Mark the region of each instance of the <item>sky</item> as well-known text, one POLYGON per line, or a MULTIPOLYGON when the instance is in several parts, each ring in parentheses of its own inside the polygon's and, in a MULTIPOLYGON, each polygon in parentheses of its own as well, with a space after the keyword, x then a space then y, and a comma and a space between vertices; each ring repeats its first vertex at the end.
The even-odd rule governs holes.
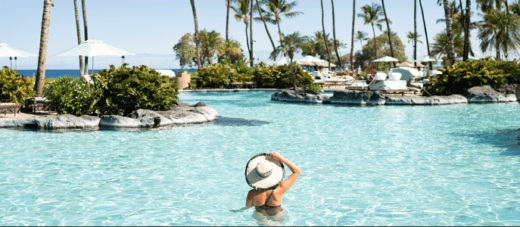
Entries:
MULTIPOLYGON (((125 56, 125 62, 131 65, 145 65, 158 69, 167 69, 180 68, 172 48, 186 32, 194 33, 194 23, 190 0, 86 0, 86 9, 89 39, 101 40, 107 44, 135 54, 137 56, 125 56)), ((43 0, 0 0, 0 43, 7 43, 12 47, 35 54, 39 53, 39 47, 43 8, 43 0)), ((73 0, 53 0, 47 54, 47 69, 79 69, 78 57, 70 56, 57 57, 56 55, 77 46, 78 42, 73 0)), ((281 31, 286 34, 298 31, 303 35, 312 35, 317 31, 322 29, 320 0, 296 0, 298 5, 295 10, 304 14, 295 18, 282 18, 281 31)), ((388 18, 392 21, 391 30, 397 33, 406 47, 406 55, 409 60, 413 60, 413 45, 406 39, 406 34, 414 29, 414 0, 385 0, 388 18)), ((225 37, 226 17, 226 0, 195 0, 200 30, 215 30, 225 37)), ((348 54, 350 50, 352 23, 352 0, 335 0, 336 28, 337 39, 347 44, 347 48, 339 50, 341 55, 348 54)), ((436 24, 436 20, 444 16, 444 9, 436 4, 437 0, 423 0, 423 4, 430 43, 435 35, 445 29, 445 23, 436 24)), ((262 22, 253 24, 254 51, 255 57, 265 62, 272 62, 268 57, 272 47, 262 22)), ((243 44, 242 49, 247 52, 245 33, 245 24, 238 22, 230 15, 229 33, 231 38, 243 44)), ((117 56, 95 56, 95 69, 107 68, 109 64, 121 65, 121 58, 117 56)), ((417 27, 423 43, 418 45, 418 54, 419 58, 427 54, 422 20, 419 5, 417 27)), ((36 69, 38 57, 20 58, 17 63, 18 69, 36 69)), ((332 26, 331 1, 324 0, 326 32, 332 34, 332 26)), ((473 30, 472 35, 473 49, 477 57, 492 55, 492 52, 482 53, 478 47, 477 31, 473 30)), ((355 30, 367 32, 372 39, 373 33, 370 25, 364 25, 362 20, 356 16, 355 30)), ((380 4, 382 1, 364 0, 356 0, 356 14, 361 12, 360 7, 374 2, 380 4)), ((267 25, 276 43, 277 26, 267 25)), ((472 21, 481 20, 473 2, 473 12, 472 21)), ((0 58, 0 66, 9 65, 9 58, 0 58)), ((80 0, 79 6, 83 40, 84 34, 80 0)), ((362 49, 360 43, 354 42, 355 51, 362 49)), ((376 28, 376 37, 382 32, 376 28)))

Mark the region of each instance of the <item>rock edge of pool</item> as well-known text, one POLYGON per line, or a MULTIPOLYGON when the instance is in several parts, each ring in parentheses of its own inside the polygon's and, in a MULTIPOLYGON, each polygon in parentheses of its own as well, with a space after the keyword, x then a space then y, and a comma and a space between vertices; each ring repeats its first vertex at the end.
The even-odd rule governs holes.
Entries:
POLYGON ((271 95, 271 100, 281 102, 296 103, 319 104, 355 105, 362 106, 398 105, 442 105, 465 104, 500 103, 517 102, 517 96, 520 92, 516 91, 516 94, 501 93, 487 85, 485 86, 478 86, 470 88, 465 95, 435 96, 428 97, 415 95, 411 96, 406 96, 402 95, 396 96, 386 96, 378 91, 353 90, 347 91, 336 91, 332 94, 323 94, 311 91, 305 91, 302 89, 292 90, 294 89, 278 90, 271 95))
POLYGON ((100 117, 85 115, 79 117, 67 114, 44 117, 40 116, 24 118, 0 118, 0 128, 14 128, 34 130, 101 130, 145 130, 169 127, 172 126, 180 126, 201 124, 211 122, 218 118, 218 112, 214 109, 208 106, 204 102, 200 102, 194 105, 182 104, 177 106, 167 111, 155 111, 143 109, 139 109, 127 116, 109 115, 100 117))

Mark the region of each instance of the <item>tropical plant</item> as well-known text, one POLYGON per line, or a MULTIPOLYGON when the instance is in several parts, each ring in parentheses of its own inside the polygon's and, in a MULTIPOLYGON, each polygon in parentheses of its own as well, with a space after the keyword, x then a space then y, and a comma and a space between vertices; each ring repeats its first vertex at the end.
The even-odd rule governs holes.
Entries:
MULTIPOLYGON (((263 16, 263 10, 260 5, 258 0, 254 0, 256 1, 257 9, 259 13, 260 17, 259 19, 261 19, 263 23, 267 34, 272 45, 274 51, 276 48, 275 44, 272 38, 268 29, 266 21, 264 17, 263 16)), ((256 20, 258 20, 258 18, 253 18, 256 20)))
POLYGON ((368 33, 362 31, 358 31, 355 37, 356 41, 359 41, 361 46, 361 49, 363 49, 363 41, 365 41, 369 40, 368 35, 368 33))
MULTIPOLYGON (((431 55, 438 57, 447 56, 448 56, 449 49, 448 38, 446 31, 437 34, 434 38, 434 43, 432 44, 431 51, 431 55)), ((453 49, 454 53, 458 56, 462 56, 463 52, 464 44, 464 40, 461 34, 459 33, 454 33, 455 36, 453 40, 453 49)), ((449 58, 445 57, 445 61, 443 61, 443 65, 445 66, 449 66, 449 58)), ((473 52, 471 48, 470 47, 470 52, 473 56, 473 52)))
POLYGON ((453 35, 451 19, 451 10, 449 6, 448 0, 443 0, 443 4, 445 11, 446 30, 448 49, 448 53, 447 53, 449 65, 453 65, 455 62, 455 58, 453 40, 454 40, 453 35))
MULTIPOLYGON (((80 24, 79 17, 77 0, 74 0, 75 15, 76 25, 77 34, 78 40, 78 45, 80 45, 82 41, 81 34, 80 24)), ((83 56, 80 55, 79 58, 80 74, 80 78, 84 76, 84 69, 83 60, 83 56)))
MULTIPOLYGON (((202 64, 206 64, 211 65, 216 57, 220 60, 224 58, 229 58, 234 61, 239 60, 244 56, 240 47, 240 43, 232 39, 227 42, 215 31, 210 32, 203 30, 199 32, 202 64)), ((197 64, 196 52, 195 37, 190 33, 186 33, 173 48, 173 49, 176 54, 176 59, 178 59, 182 68, 188 67, 192 67, 197 64)))
MULTIPOLYGON (((85 41, 89 40, 88 37, 88 32, 86 8, 85 0, 82 0, 82 10, 83 20, 85 36, 85 41)), ((84 74, 87 74, 88 76, 88 56, 85 56, 85 59, 84 74)))
POLYGON ((171 109, 177 101, 178 85, 169 78, 146 66, 127 68, 127 64, 123 64, 122 66, 116 69, 112 64, 109 69, 103 70, 91 76, 94 82, 95 88, 101 90, 100 98, 97 104, 97 108, 100 114, 107 115, 127 115, 138 109, 146 109, 160 111, 171 109))
POLYGON ((271 56, 276 56, 280 54, 281 53, 283 53, 283 55, 288 56, 290 60, 290 65, 293 84, 293 88, 296 89, 296 85, 293 68, 294 68, 293 60, 294 58, 294 54, 300 51, 307 41, 307 37, 303 36, 301 36, 299 32, 296 32, 291 34, 283 36, 283 42, 281 42, 279 46, 276 49, 276 50, 271 53, 271 56))
POLYGON ((351 69, 354 73, 353 57, 354 53, 354 43, 355 29, 356 7, 356 0, 353 0, 353 14, 352 25, 351 42, 350 60, 351 69))
MULTIPOLYGON (((415 45, 415 36, 414 32, 410 32, 412 31, 408 32, 406 38, 407 36, 408 42, 409 43, 413 43, 411 44, 415 45)), ((420 40, 418 40, 419 37, 422 37, 422 35, 418 34, 417 35, 417 43, 421 43, 422 45, 422 41, 420 40)))
MULTIPOLYGON (((328 55, 328 50, 327 52, 325 41, 325 37, 321 31, 316 31, 312 37, 306 37, 306 41, 302 46, 302 54, 304 55, 317 56, 321 59, 327 59, 328 55)), ((345 44, 342 43, 338 41, 336 41, 336 46, 340 48, 345 47, 345 44)), ((328 39, 328 45, 330 46, 334 45, 334 40, 329 38, 328 39)), ((328 34, 327 37, 331 37, 328 34)))
POLYGON ((329 46, 328 39, 328 35, 325 31, 324 13, 323 0, 321 0, 322 18, 322 30, 324 35, 323 39, 325 44, 327 56, 327 61, 329 70, 331 68, 330 66, 331 62, 330 64, 331 59, 329 46))
POLYGON ((201 56, 200 39, 198 25, 198 21, 197 17, 195 4, 194 0, 190 0, 193 15, 194 19, 195 32, 194 37, 196 48, 196 62, 199 70, 204 67, 203 62, 203 60, 201 56))
POLYGON ((5 66, 0 72, 0 100, 8 100, 14 103, 24 103, 25 98, 34 96, 35 92, 33 88, 33 83, 35 82, 34 78, 26 78, 22 75, 18 74, 16 70, 11 69, 5 66))
MULTIPOLYGON (((392 34, 391 36, 390 24, 388 19, 384 2, 384 0, 380 0, 382 1, 382 6, 384 14, 387 27, 387 33, 389 41, 390 47, 390 52, 392 57, 394 57, 393 45, 391 41, 390 42, 392 34)), ((393 63, 394 67, 396 67, 396 63, 394 61, 393 63)))
POLYGON ((312 90, 316 91, 322 89, 319 87, 313 86, 313 78, 298 65, 299 64, 294 63, 292 67, 288 65, 278 66, 260 66, 253 72, 253 76, 252 80, 256 83, 258 87, 263 88, 287 88, 295 85, 292 80, 292 75, 294 75, 295 82, 297 87, 302 87, 308 90, 312 90), (293 73, 290 72, 293 67, 293 73))
POLYGON ((431 93, 437 95, 465 94, 468 89, 475 86, 481 86, 488 85, 495 89, 499 88, 505 84, 515 84, 519 82, 520 68, 516 63, 497 60, 493 60, 489 57, 485 59, 458 62, 451 67, 440 69, 443 73, 432 80, 432 85, 425 88, 431 93))
POLYGON ((194 37, 191 33, 187 33, 181 37, 179 41, 173 48, 173 49, 176 54, 176 59, 179 60, 181 68, 183 68, 188 67, 193 68, 194 64, 195 66, 197 61, 196 54, 196 49, 194 41, 194 37))
MULTIPOLYGON (((374 45, 374 39, 369 39, 367 43, 363 47, 362 52, 357 52, 355 56, 356 58, 356 62, 355 67, 360 67, 363 69, 365 68, 364 63, 369 62, 376 59, 374 57, 375 55, 373 47, 374 45)), ((405 51, 405 47, 399 37, 395 32, 392 32, 392 44, 394 48, 394 57, 402 61, 406 61, 405 51)), ((387 36, 387 32, 383 32, 383 34, 379 35, 376 39, 378 55, 383 56, 390 55, 389 41, 387 36)), ((384 69, 384 65, 380 63, 380 69, 384 69)))
POLYGON ((484 20, 479 23, 479 32, 478 36, 481 41, 480 47, 484 52, 493 47, 496 49, 496 58, 500 60, 500 51, 502 50, 507 60, 509 50, 515 53, 518 53, 520 46, 520 16, 500 11, 490 11, 483 16, 484 20))
POLYGON ((229 15, 231 7, 231 3, 236 3, 237 0, 226 0, 227 15, 226 16, 226 41, 229 41, 229 15))
POLYGON ((55 80, 46 87, 44 95, 49 101, 47 104, 48 108, 55 111, 59 114, 70 114, 78 116, 81 115, 86 115, 95 113, 96 105, 98 102, 101 94, 101 90, 96 88, 90 84, 82 81, 78 78, 73 78, 66 76, 55 80))
MULTIPOLYGON (((427 46, 427 50, 428 56, 430 56, 432 55, 430 49, 430 44, 429 42, 427 28, 426 23, 425 16, 422 4, 422 0, 419 0, 420 10, 421 8, 421 13, 423 21, 424 28, 426 41, 427 46)), ((429 64, 430 68, 430 72, 433 69, 431 61, 429 64)))
MULTIPOLYGON (((383 14, 382 7, 375 3, 372 3, 372 5, 366 5, 361 8, 362 13, 358 14, 358 17, 362 18, 364 21, 364 25, 370 24, 372 28, 374 37, 374 41, 376 36, 375 31, 375 27, 378 27, 381 32, 382 28, 382 23, 385 22, 384 16, 383 14)), ((377 44, 378 43, 374 42, 373 45, 375 56, 376 59, 377 57, 377 44)), ((391 23, 389 20, 386 22, 391 23)))
POLYGON ((235 14, 234 16, 237 21, 238 22, 242 21, 245 25, 246 41, 248 52, 251 56, 252 51, 251 49, 249 40, 250 40, 248 31, 249 25, 250 15, 249 17, 250 10, 249 6, 250 2, 250 0, 237 0, 237 5, 235 6, 231 6, 231 8, 234 12, 235 14))
POLYGON ((46 60, 47 49, 49 29, 50 23, 50 17, 52 4, 52 0, 44 0, 44 4, 42 21, 41 32, 40 47, 38 61, 37 71, 35 84, 34 88, 36 97, 42 97, 43 93, 45 76, 46 60))
MULTIPOLYGON (((340 69, 343 69, 343 66, 340 54, 339 54, 337 42, 336 35, 335 17, 334 0, 331 0, 332 8, 333 27, 333 32, 334 48, 336 53, 337 61, 338 65, 340 69)), ((330 58, 329 61, 330 63, 330 58)), ((329 66, 330 68, 330 65, 329 66)))
POLYGON ((277 25, 278 29, 278 33, 280 38, 280 42, 282 42, 283 34, 280 28, 280 24, 282 21, 282 17, 293 18, 304 13, 292 10, 297 6, 297 1, 289 2, 286 0, 261 0, 262 4, 266 7, 266 10, 261 10, 266 12, 265 18, 267 22, 277 25))

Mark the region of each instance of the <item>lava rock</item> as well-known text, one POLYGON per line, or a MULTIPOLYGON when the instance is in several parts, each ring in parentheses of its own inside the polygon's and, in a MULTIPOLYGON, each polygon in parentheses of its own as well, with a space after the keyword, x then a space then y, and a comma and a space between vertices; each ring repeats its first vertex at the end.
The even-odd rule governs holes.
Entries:
POLYGON ((291 89, 281 90, 277 91, 271 95, 271 100, 276 101, 285 102, 306 103, 321 104, 328 101, 329 97, 326 95, 322 94, 312 91, 304 91, 304 90, 300 88, 296 90, 291 89))
POLYGON ((386 101, 384 97, 380 92, 376 91, 359 91, 353 90, 355 91, 335 91, 333 95, 330 99, 330 102, 333 104, 359 105, 385 105, 386 101))
POLYGON ((496 91, 488 85, 484 86, 479 86, 473 87, 467 90, 467 93, 466 98, 468 99, 468 103, 496 103, 509 102, 509 101, 504 94, 497 91, 496 91))
POLYGON ((386 105, 438 105, 461 104, 467 104, 468 100, 464 96, 458 95, 453 95, 449 96, 434 96, 430 97, 418 96, 391 96, 387 97, 386 101, 386 105))

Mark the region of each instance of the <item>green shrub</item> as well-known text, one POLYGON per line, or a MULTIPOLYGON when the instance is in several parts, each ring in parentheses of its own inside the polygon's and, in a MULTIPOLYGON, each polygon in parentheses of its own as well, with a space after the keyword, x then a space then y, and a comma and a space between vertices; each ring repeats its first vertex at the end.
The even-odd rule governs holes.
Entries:
POLYGON ((17 74, 17 70, 13 70, 8 68, 9 67, 4 67, 0 72, 0 100, 8 100, 15 103, 24 103, 25 98, 34 96, 35 94, 34 90, 34 86, 35 78, 27 78, 22 76, 24 75, 17 74))
MULTIPOLYGON (((254 73, 253 77, 253 81, 256 82, 258 87, 263 88, 284 88, 293 87, 291 72, 289 65, 284 65, 282 66, 277 66, 259 67, 254 73)), ((311 75, 303 70, 298 64, 294 64, 294 74, 296 82, 296 86, 301 87, 305 87, 313 83, 313 79, 311 75)))
POLYGON ((231 72, 230 68, 225 66, 221 64, 214 64, 210 66, 199 70, 197 74, 198 75, 197 84, 197 88, 222 88, 227 86, 231 80, 230 79, 231 72))
POLYGON ((101 114, 112 115, 127 115, 138 109, 163 110, 168 110, 172 108, 177 101, 178 89, 178 85, 169 78, 146 66, 127 68, 127 63, 117 69, 111 64, 109 70, 103 70, 92 76, 96 88, 101 90, 101 93, 97 108, 101 114))
POLYGON ((78 78, 73 78, 66 76, 65 77, 57 79, 49 83, 45 88, 44 95, 49 101, 47 107, 55 111, 59 114, 68 114, 77 115, 94 114, 98 100, 102 90, 95 88, 88 83, 83 82, 78 78))
POLYGON ((441 95, 464 94, 470 87, 489 85, 496 90, 505 84, 519 83, 520 70, 519 66, 513 62, 507 62, 499 60, 492 60, 489 57, 485 59, 458 62, 452 67, 441 69, 440 70, 443 74, 433 79, 431 85, 426 87, 429 92, 436 95, 441 95))

